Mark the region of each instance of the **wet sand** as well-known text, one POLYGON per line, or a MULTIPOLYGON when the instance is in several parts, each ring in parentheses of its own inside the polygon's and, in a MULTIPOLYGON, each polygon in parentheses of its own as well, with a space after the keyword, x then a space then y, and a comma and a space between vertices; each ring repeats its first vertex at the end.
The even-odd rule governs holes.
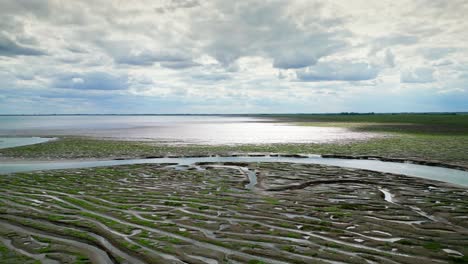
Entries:
POLYGON ((435 181, 392 174, 320 165, 281 163, 204 163, 189 166, 173 166, 176 164, 149 164, 22 173, 0 177, 0 235, 19 251, 25 250, 37 257, 47 251, 46 257, 54 260, 106 257, 117 263, 136 263, 124 258, 125 254, 144 263, 223 263, 227 261, 235 263, 310 263, 362 263, 370 261, 382 263, 443 263, 460 259, 468 254, 467 234, 468 189, 435 181), (90 245, 94 249, 87 250, 65 241, 75 241, 90 245), (250 184, 249 172, 255 172, 257 184, 250 184))

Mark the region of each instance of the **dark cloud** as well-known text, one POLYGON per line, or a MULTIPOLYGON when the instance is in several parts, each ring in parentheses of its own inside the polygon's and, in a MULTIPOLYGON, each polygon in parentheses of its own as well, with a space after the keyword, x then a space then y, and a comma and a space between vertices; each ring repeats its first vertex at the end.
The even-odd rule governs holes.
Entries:
POLYGON ((45 55, 46 53, 38 49, 25 46, 18 43, 3 34, 0 34, 0 56, 4 56, 11 57, 24 55, 25 56, 38 56, 45 55))
POLYGON ((332 36, 325 34, 318 34, 310 37, 307 41, 309 45, 303 47, 301 43, 297 43, 296 49, 287 47, 291 43, 285 43, 274 48, 269 52, 271 57, 273 58, 273 67, 281 69, 296 69, 305 67, 316 64, 319 58, 333 53, 346 46, 344 42, 338 40, 334 41, 332 36))
POLYGON ((240 58, 246 56, 260 56, 272 59, 274 68, 289 69, 300 68, 315 64, 320 58, 334 53, 348 46, 347 38, 352 33, 342 28, 343 21, 338 15, 332 19, 325 16, 321 5, 312 2, 308 5, 295 16, 288 12, 288 1, 253 1, 248 3, 234 1, 227 3, 223 1, 217 1, 216 10, 211 16, 192 24, 191 31, 198 33, 194 37, 200 39, 203 51, 217 59, 223 66, 228 66, 240 58), (302 13, 307 11, 307 16, 302 13))
POLYGON ((324 81, 356 81, 371 80, 376 78, 379 72, 378 68, 373 65, 367 63, 361 62, 341 62, 336 61, 330 62, 319 63, 316 65, 309 67, 305 69, 296 71, 297 78, 301 81, 311 82, 324 81))
POLYGON ((102 72, 89 72, 85 73, 67 74, 57 76, 53 82, 53 87, 60 88, 74 89, 85 90, 118 90, 127 89, 129 86, 128 76, 124 75, 118 76, 118 75, 102 72))
POLYGON ((13 15, 9 14, 2 15, 0 10, 0 16, 2 16, 2 21, 0 24, 0 56, 9 56, 26 55, 31 56, 44 55, 45 53, 38 48, 39 42, 37 38, 29 33, 25 29, 25 21, 13 15))

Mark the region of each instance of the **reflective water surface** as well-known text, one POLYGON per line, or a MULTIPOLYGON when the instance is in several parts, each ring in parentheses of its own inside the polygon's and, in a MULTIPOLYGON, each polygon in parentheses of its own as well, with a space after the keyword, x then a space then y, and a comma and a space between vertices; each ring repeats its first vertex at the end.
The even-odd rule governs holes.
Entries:
POLYGON ((55 138, 51 138, 31 137, 0 137, 0 149, 7 148, 22 146, 35 144, 42 143, 49 141, 54 139, 55 138))
POLYGON ((355 140, 363 140, 373 137, 382 136, 372 133, 353 132, 345 128, 329 127, 310 127, 284 123, 277 123, 272 120, 260 118, 232 116, 0 116, 0 135, 33 136, 64 135, 92 136, 94 137, 133 140, 152 140, 170 143, 205 144, 259 144, 282 143, 320 143, 355 140))

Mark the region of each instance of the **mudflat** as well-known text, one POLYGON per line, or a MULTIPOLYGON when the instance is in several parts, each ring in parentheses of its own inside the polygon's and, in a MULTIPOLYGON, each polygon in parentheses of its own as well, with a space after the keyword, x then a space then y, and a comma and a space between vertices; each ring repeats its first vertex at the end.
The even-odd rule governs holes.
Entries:
POLYGON ((1 195, 0 231, 2 242, 15 252, 28 252, 21 255, 8 254, 9 263, 28 263, 24 258, 41 261, 115 263, 325 263, 335 262, 362 263, 366 261, 409 263, 426 261, 433 262, 463 261, 468 253, 466 238, 468 234, 467 206, 468 189, 439 182, 384 173, 319 165, 282 163, 224 164, 207 163, 193 166, 174 167, 170 164, 125 165, 102 168, 76 169, 13 174, 0 177, 1 195), (254 172, 258 182, 251 188, 246 188, 249 182, 248 172, 254 172))

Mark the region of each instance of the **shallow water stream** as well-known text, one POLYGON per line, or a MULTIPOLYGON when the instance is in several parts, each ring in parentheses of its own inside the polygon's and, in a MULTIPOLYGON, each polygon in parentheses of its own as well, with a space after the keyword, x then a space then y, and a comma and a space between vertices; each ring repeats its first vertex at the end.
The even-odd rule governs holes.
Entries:
MULTIPOLYGON (((83 168, 107 166, 135 164, 156 163, 156 164, 167 163, 177 164, 183 166, 193 165, 200 162, 216 162, 220 163, 227 162, 243 162, 247 163, 258 162, 280 162, 310 164, 319 164, 360 169, 365 169, 374 171, 399 174, 446 182, 464 186, 468 186, 468 172, 454 169, 406 163, 391 162, 375 160, 342 159, 334 158, 323 158, 318 155, 310 155, 302 157, 288 157, 273 155, 268 155, 264 156, 235 156, 223 157, 219 156, 203 157, 158 158, 146 159, 112 160, 86 161, 61 161, 39 162, 9 162, 0 164, 0 174, 41 170, 79 168, 83 168)), ((250 182, 254 185, 255 177, 255 173, 245 172, 249 175, 250 182)))

